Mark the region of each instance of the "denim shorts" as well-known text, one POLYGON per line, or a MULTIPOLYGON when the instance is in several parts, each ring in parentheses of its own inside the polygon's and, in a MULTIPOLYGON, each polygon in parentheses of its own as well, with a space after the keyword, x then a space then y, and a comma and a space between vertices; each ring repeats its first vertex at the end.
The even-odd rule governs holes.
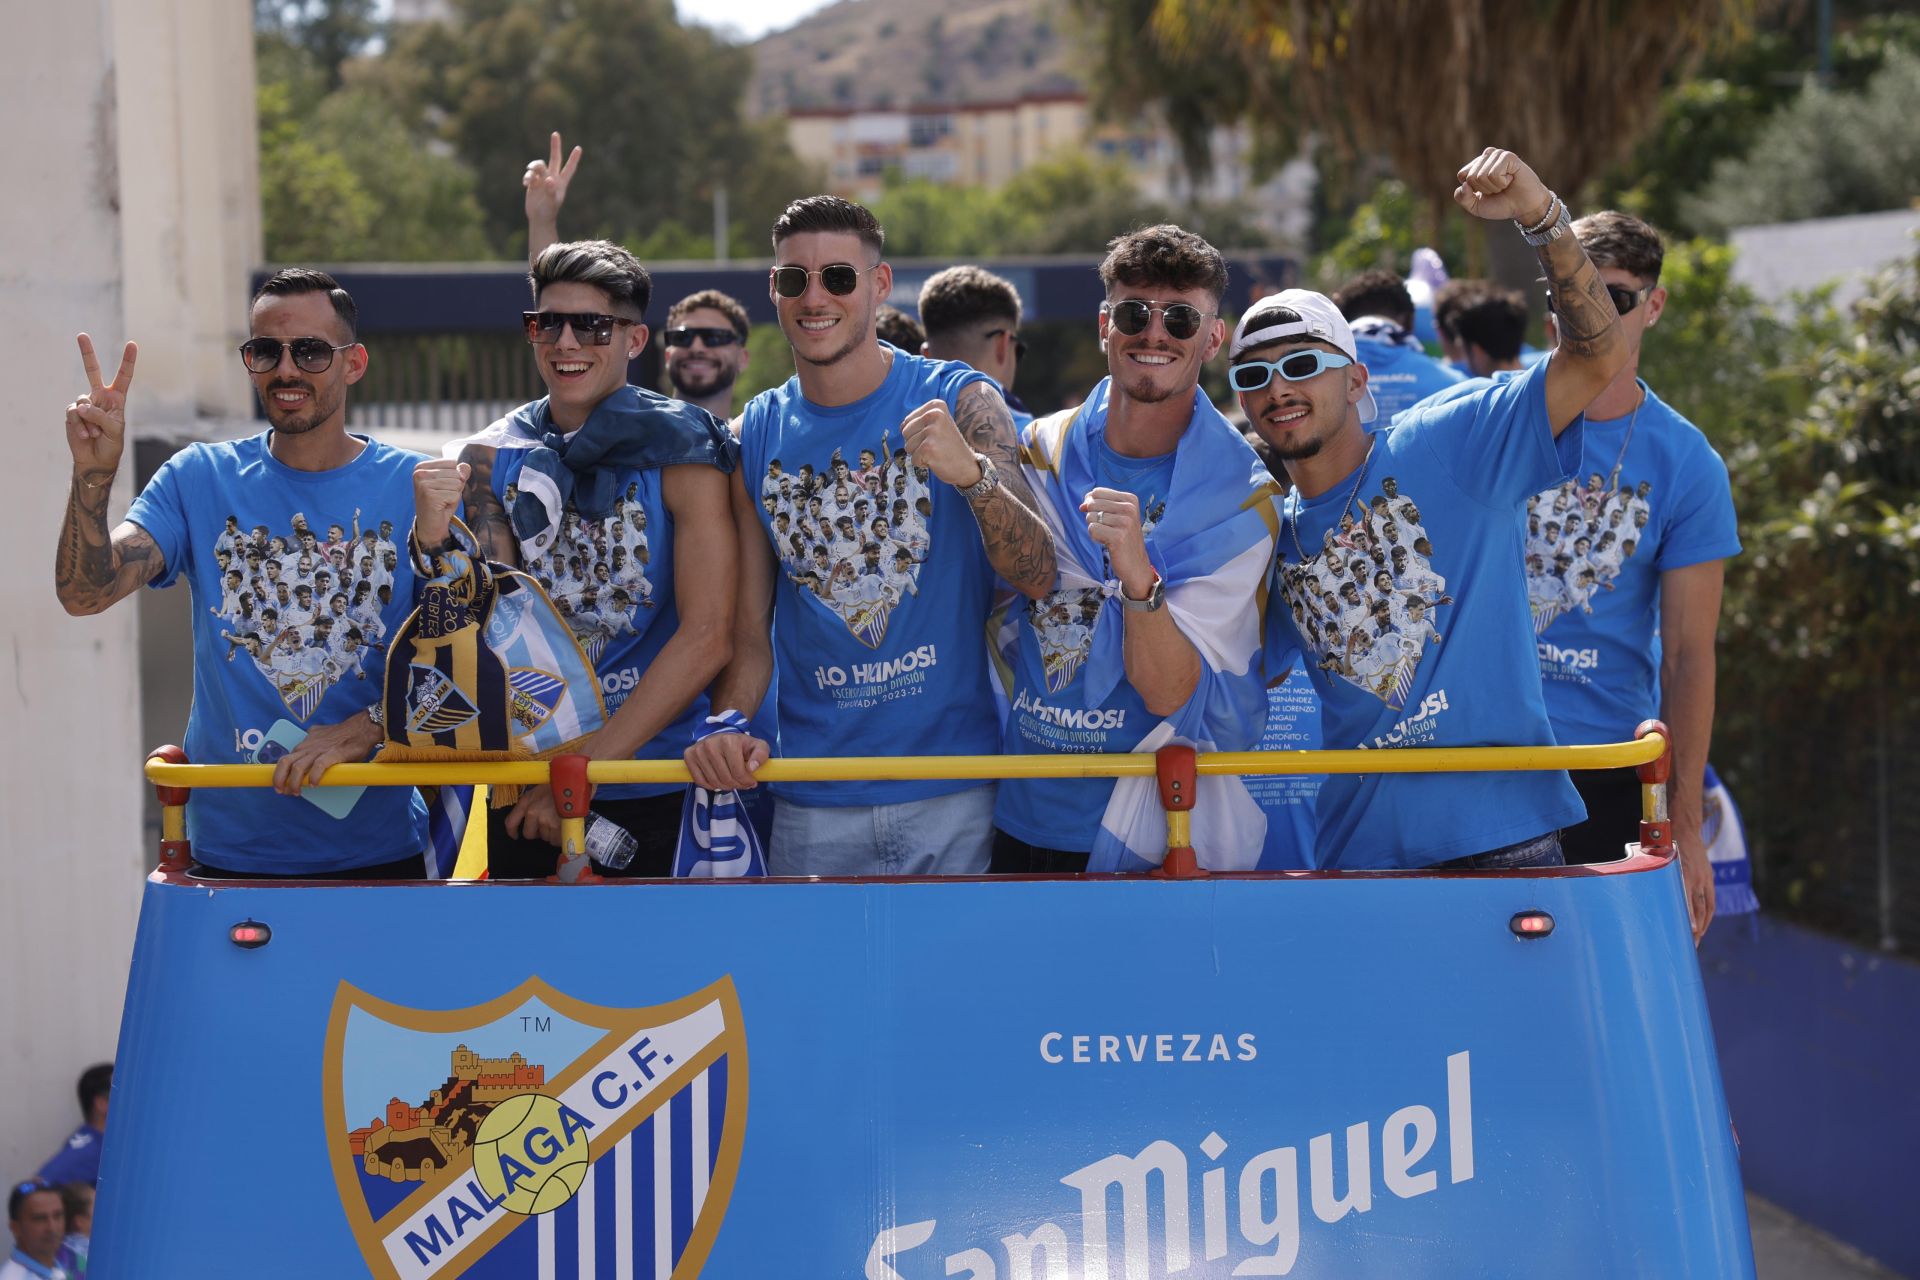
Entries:
POLYGON ((1434 870, 1477 870, 1486 871, 1565 866, 1565 862, 1558 830, 1498 849, 1445 861, 1428 868, 1434 870))

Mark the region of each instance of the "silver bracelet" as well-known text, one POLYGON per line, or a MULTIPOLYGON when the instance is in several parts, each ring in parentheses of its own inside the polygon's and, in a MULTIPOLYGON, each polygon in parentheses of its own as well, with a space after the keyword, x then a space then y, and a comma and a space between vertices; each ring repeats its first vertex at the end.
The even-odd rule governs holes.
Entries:
POLYGON ((1549 205, 1542 219, 1535 225, 1530 227, 1523 224, 1516 218, 1514 222, 1524 236, 1532 236, 1539 235, 1555 221, 1558 212, 1563 203, 1557 193, 1550 191, 1549 205))

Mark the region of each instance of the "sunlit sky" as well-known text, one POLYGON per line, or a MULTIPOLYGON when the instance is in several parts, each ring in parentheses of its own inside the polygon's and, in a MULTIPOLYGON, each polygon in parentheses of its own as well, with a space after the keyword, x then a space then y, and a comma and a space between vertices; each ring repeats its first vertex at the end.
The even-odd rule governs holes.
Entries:
POLYGON ((770 31, 789 27, 833 0, 676 0, 676 9, 683 20, 729 31, 746 40, 756 39, 770 31))

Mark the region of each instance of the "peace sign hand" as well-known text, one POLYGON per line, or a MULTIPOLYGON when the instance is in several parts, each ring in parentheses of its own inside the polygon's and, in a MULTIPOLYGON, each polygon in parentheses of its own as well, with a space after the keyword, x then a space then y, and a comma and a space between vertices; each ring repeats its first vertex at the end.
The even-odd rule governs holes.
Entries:
POLYGON ((118 466, 125 444, 125 406, 133 377, 138 350, 136 342, 127 342, 113 382, 103 384, 99 362, 89 334, 78 334, 78 344, 90 388, 69 406, 65 420, 66 434, 76 473, 93 488, 111 478, 118 466))
POLYGON ((525 212, 530 222, 555 223, 582 155, 582 148, 576 145, 563 165, 561 160, 563 147, 561 133, 556 131, 551 134, 549 158, 545 160, 535 159, 529 163, 523 176, 523 185, 526 189, 525 212))

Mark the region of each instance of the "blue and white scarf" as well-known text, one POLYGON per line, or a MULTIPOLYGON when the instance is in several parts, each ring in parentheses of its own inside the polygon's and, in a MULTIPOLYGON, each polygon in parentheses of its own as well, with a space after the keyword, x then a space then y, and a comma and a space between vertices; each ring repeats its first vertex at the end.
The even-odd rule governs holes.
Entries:
MULTIPOLYGON (((680 837, 672 873, 677 878, 738 878, 767 875, 764 851, 736 791, 710 792, 696 785, 689 785, 684 801, 680 837)), ((721 733, 749 733, 748 719, 736 710, 724 710, 707 718, 695 741, 721 733)))
POLYGON ((702 408, 627 384, 604 399, 575 433, 564 434, 553 427, 548 397, 522 406, 479 433, 444 446, 443 455, 454 459, 468 445, 531 450, 518 477, 519 498, 512 512, 513 531, 526 552, 541 555, 557 536, 567 505, 589 520, 603 519, 614 510, 621 494, 621 472, 702 462, 730 474, 738 462, 738 445, 724 421, 702 408))
MULTIPOLYGON (((1165 606, 1202 659, 1201 684, 1180 712, 1155 724, 1130 750, 1148 754, 1167 744, 1190 744, 1201 750, 1253 748, 1263 730, 1267 701, 1259 670, 1266 576, 1279 526, 1279 489, 1240 434, 1203 395, 1195 393, 1193 413, 1175 451, 1174 469, 1163 514, 1146 538, 1149 557, 1165 585, 1165 606)), ((1103 548, 1092 540, 1079 507, 1088 490, 1100 486, 1090 439, 1105 432, 1111 379, 1100 382, 1080 408, 1036 420, 1023 431, 1023 463, 1055 542, 1059 571, 1058 589, 1100 588, 1104 597, 1083 669, 1086 706, 1099 705, 1125 676, 1123 611, 1103 548)), ((1214 870, 1252 869, 1264 844, 1265 816, 1239 777, 1202 777, 1198 782, 1192 832, 1201 865, 1214 870)), ((1153 778, 1118 779, 1088 863, 1091 871, 1142 871, 1159 865, 1166 853, 1166 820, 1153 778)))

